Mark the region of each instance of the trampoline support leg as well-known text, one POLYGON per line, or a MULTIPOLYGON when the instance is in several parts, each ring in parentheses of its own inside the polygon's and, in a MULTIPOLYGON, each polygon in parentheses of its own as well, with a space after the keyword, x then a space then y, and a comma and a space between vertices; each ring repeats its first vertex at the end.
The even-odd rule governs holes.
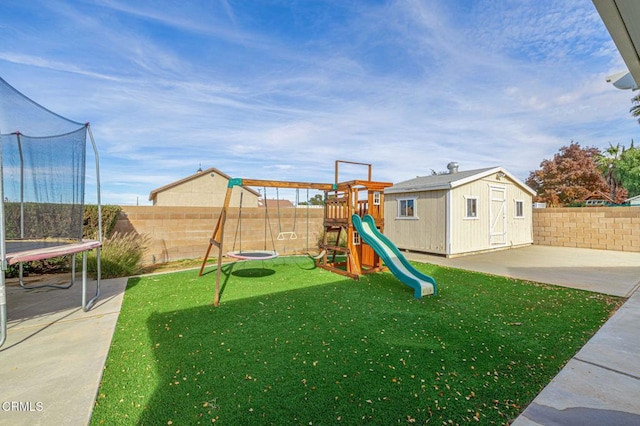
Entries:
POLYGON ((82 307, 85 312, 89 311, 93 306, 99 297, 100 295, 100 277, 101 273, 100 256, 100 248, 96 248, 97 252, 96 253, 97 268, 96 273, 96 292, 93 298, 87 302, 87 251, 82 252, 82 307))
POLYGON ((5 282, 4 271, 0 271, 1 275, 2 274, 0 286, 0 325, 0 347, 5 343, 7 336, 7 318, 6 295, 5 282))
POLYGON ((69 283, 65 284, 47 284, 35 285, 29 286, 25 284, 24 279, 24 269, 23 267, 24 263, 22 262, 19 263, 19 283, 20 287, 26 290, 33 289, 43 288, 64 289, 69 289, 74 285, 75 281, 75 265, 76 253, 72 254, 71 267, 71 275, 69 283))

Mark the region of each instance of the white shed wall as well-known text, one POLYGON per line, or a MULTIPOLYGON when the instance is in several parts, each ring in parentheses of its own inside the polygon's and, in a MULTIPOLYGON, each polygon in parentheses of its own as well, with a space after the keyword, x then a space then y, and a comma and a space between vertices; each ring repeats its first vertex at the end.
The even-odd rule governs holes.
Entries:
POLYGON ((446 190, 428 191, 409 193, 401 193, 385 194, 385 234, 399 247, 404 249, 428 252, 440 254, 446 254, 445 228, 446 196, 446 190), (398 199, 416 198, 416 218, 398 218, 398 199))
POLYGON ((489 250, 532 243, 532 195, 507 178, 498 179, 493 175, 486 178, 471 182, 451 190, 451 244, 450 255, 489 250), (490 194, 492 187, 496 189, 495 194, 504 194, 504 211, 497 217, 496 201, 492 211, 490 194), (477 199, 478 216, 474 219, 466 218, 466 200, 469 196, 477 199), (494 230, 504 232, 504 238, 497 237, 491 238, 492 221, 501 220, 499 224, 495 225, 494 230), (523 217, 516 217, 516 201, 522 201, 523 217))
POLYGON ((451 222, 450 249, 449 254, 453 255, 473 251, 484 250, 488 248, 489 232, 490 223, 489 214, 489 205, 487 201, 489 193, 489 189, 487 183, 482 181, 475 181, 451 190, 450 200, 451 206, 450 218, 451 222), (466 218, 466 202, 469 197, 477 198, 477 216, 474 218, 466 218))

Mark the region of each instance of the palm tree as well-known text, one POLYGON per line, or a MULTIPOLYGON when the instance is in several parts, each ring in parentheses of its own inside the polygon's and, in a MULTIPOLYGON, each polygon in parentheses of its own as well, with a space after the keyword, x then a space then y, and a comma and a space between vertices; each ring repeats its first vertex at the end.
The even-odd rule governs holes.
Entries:
MULTIPOLYGON (((617 188, 621 186, 621 184, 617 167, 622 155, 625 151, 625 147, 618 144, 614 146, 611 142, 610 145, 604 152, 605 153, 597 155, 597 165, 606 180, 610 190, 610 197, 615 200, 617 188)), ((637 112, 632 112, 640 117, 640 95, 637 96, 639 105, 633 108, 637 108, 637 112)))
POLYGON ((637 118, 639 123, 640 123, 640 94, 638 94, 631 99, 631 102, 635 105, 631 107, 630 112, 631 113, 633 117, 637 118))

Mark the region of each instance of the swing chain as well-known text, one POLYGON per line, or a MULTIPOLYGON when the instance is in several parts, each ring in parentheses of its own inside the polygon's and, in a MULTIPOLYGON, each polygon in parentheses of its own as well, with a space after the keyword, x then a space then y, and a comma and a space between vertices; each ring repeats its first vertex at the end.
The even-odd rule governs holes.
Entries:
POLYGON ((238 219, 236 225, 232 250, 235 251, 236 243, 239 235, 239 252, 242 253, 242 217, 243 197, 244 191, 241 191, 240 194, 239 208, 238 215, 238 219))
POLYGON ((282 228, 280 208, 280 201, 278 189, 276 186, 276 202, 278 215, 279 233, 277 239, 280 240, 293 240, 297 239, 297 235, 295 231, 297 219, 297 205, 299 201, 299 189, 296 189, 296 206, 294 206, 293 227, 292 231, 283 231, 282 228))

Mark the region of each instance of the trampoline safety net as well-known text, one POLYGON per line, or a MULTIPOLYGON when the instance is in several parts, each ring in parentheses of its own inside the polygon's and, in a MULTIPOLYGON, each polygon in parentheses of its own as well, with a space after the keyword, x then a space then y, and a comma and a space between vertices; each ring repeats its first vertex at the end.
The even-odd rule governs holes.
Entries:
POLYGON ((71 239, 78 240, 82 238, 85 174, 87 125, 69 120, 39 105, 20 93, 0 77, 0 150, 2 170, 2 184, 4 208, 5 240, 36 239, 71 239))
MULTIPOLYGON (((45 108, 26 97, 0 78, 0 292, 0 347, 7 339, 6 271, 11 264, 82 252, 82 309, 88 312, 100 295, 100 249, 102 242, 98 153, 89 125, 67 119, 45 108), (87 150, 87 138, 91 140, 96 166, 96 176, 98 223, 98 233, 95 240, 82 240, 84 213, 85 166, 87 150), (96 293, 89 301, 87 292, 87 250, 96 250, 96 293)), ((72 262, 72 277, 70 285, 57 287, 63 289, 72 286, 76 263, 72 262)), ((24 287, 22 281, 22 268, 20 267, 20 285, 24 287)))

